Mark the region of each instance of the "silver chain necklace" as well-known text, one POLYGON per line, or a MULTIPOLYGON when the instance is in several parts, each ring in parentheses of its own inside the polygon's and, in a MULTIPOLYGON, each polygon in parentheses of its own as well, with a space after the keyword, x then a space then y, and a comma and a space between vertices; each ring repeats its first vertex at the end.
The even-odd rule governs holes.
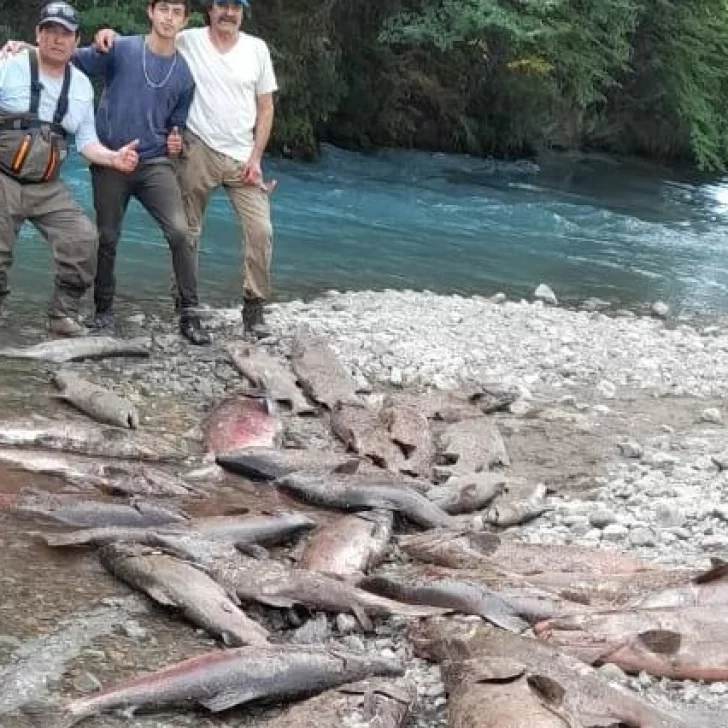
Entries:
POLYGON ((177 51, 175 50, 170 68, 165 78, 159 83, 152 81, 149 76, 147 68, 147 45, 143 38, 143 70, 146 83, 152 88, 161 88, 165 86, 169 80, 175 68, 177 59, 177 51))

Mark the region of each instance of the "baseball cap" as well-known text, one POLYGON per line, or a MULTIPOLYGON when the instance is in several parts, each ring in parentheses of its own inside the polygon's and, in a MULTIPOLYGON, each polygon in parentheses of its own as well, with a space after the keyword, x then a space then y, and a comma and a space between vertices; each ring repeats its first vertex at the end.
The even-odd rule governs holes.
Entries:
POLYGON ((43 7, 38 24, 39 27, 49 24, 56 24, 60 25, 74 33, 78 31, 80 24, 80 19, 78 13, 72 6, 65 2, 59 0, 48 4, 43 7))
POLYGON ((216 4, 225 5, 229 4, 245 6, 248 7, 249 5, 249 0, 208 0, 207 4, 211 5, 216 4))

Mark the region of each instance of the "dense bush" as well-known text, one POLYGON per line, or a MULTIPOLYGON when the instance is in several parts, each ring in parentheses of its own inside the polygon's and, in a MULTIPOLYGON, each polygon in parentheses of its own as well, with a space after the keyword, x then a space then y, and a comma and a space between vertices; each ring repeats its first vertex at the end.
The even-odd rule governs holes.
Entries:
MULTIPOLYGON (((504 156, 527 155, 545 147, 570 149, 591 148, 693 162, 700 169, 723 170, 728 166, 728 128, 723 107, 728 71, 728 18, 725 0, 319 0, 254 0, 245 28, 269 41, 281 87, 273 148, 309 159, 322 139, 357 148, 412 147, 504 156)), ((145 0, 106 2, 79 0, 86 40, 97 27, 108 25, 128 34, 145 31, 145 0)), ((0 2, 0 35, 30 37, 40 2, 0 2)))

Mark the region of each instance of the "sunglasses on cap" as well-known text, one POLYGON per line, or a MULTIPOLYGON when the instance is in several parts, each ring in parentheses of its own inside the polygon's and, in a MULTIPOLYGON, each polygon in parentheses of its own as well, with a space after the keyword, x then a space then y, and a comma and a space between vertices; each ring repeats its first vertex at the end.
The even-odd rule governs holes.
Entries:
POLYGON ((249 4, 248 0, 212 0, 212 4, 216 5, 221 6, 233 5, 239 7, 247 7, 249 4))

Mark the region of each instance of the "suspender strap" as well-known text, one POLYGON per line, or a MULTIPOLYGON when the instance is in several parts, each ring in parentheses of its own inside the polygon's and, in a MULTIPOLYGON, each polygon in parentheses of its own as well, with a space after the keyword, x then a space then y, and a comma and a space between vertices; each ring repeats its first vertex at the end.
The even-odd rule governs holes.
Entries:
MULTIPOLYGON (((42 85, 39 79, 39 70, 37 52, 35 49, 30 49, 29 55, 31 79, 30 94, 30 104, 29 113, 37 115, 39 107, 42 85)), ((68 110, 69 102, 69 93, 72 73, 70 64, 67 64, 64 73, 63 83, 54 114, 53 120, 53 124, 60 125, 68 110)))
POLYGON ((67 63, 65 69, 63 83, 53 119, 53 124, 60 125, 68 110, 69 100, 69 92, 71 80, 71 67, 70 63, 67 63))
POLYGON ((37 52, 34 48, 29 51, 30 72, 31 76, 30 93, 30 105, 29 112, 32 114, 37 114, 39 106, 41 89, 42 88, 39 79, 39 74, 37 52))

